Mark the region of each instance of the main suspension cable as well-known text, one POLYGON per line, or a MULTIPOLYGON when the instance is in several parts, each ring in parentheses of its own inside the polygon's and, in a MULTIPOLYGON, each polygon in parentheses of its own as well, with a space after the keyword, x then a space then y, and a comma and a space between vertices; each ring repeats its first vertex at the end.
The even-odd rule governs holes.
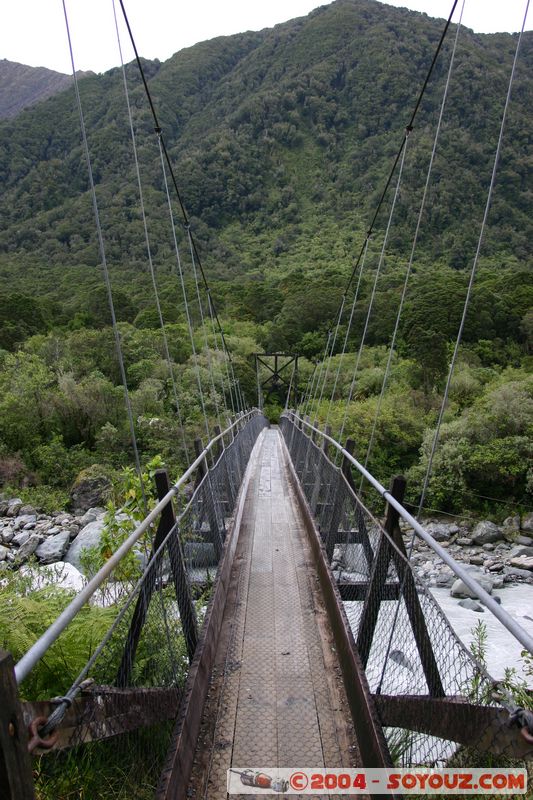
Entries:
POLYGON ((349 406, 351 402, 357 379, 360 361, 365 342, 377 288, 378 281, 380 276, 393 218, 401 184, 407 149, 406 145, 410 132, 409 127, 405 132, 405 144, 401 152, 401 158, 397 181, 388 219, 387 225, 379 258, 364 326, 358 351, 348 398, 345 408, 340 431, 337 439, 342 440, 343 435, 348 416, 349 406))
MULTIPOLYGON (((190 221, 180 193, 172 163, 166 145, 162 129, 159 121, 143 67, 125 8, 123 0, 119 0, 124 19, 128 32, 145 92, 150 108, 154 124, 154 129, 159 138, 164 157, 178 202, 185 229, 189 231, 192 251, 206 291, 209 291, 209 286, 195 240, 190 229, 190 221)), ((213 301, 212 306, 215 320, 220 333, 225 353, 231 365, 231 371, 234 376, 233 360, 226 341, 222 325, 213 301)), ((237 391, 242 403, 242 394, 237 384, 237 391)))
POLYGON ((504 106, 488 192, 478 240, 469 280, 461 319, 452 357, 450 364, 444 393, 426 470, 419 505, 418 516, 424 504, 429 482, 431 476, 434 458, 438 443, 444 413, 447 405, 450 387, 461 342, 475 277, 488 216, 491 204, 507 116, 518 58, 528 13, 530 0, 527 0, 523 20, 515 51, 505 102, 504 106))
MULTIPOLYGON (((405 301, 423 216, 438 143, 441 129, 444 111, 448 95, 459 35, 461 29, 465 0, 463 0, 455 36, 437 125, 420 206, 414 235, 397 314, 380 393, 375 413, 370 437, 367 448, 364 464, 366 469, 372 450, 378 421, 395 351, 396 342, 405 301)), ((362 476, 359 489, 361 490, 364 480, 362 476)))
POLYGON ((182 440, 187 466, 191 463, 185 435, 178 397, 173 365, 171 360, 167 334, 160 302, 159 295, 153 262, 145 208, 144 197, 139 164, 137 146, 132 114, 126 71, 123 58, 122 46, 116 11, 115 0, 112 0, 112 5, 123 79, 123 83, 129 123, 136 176, 139 195, 140 206, 149 270, 154 293, 156 309, 162 334, 164 351, 170 377, 175 406, 182 437, 182 440))
POLYGON ((124 397, 132 445, 134 454, 135 468, 140 483, 143 505, 146 515, 148 511, 148 506, 140 460, 134 421, 119 331, 116 316, 102 228, 101 223, 87 135, 76 70, 68 16, 65 0, 62 0, 73 78, 76 99, 82 137, 83 147, 86 161, 99 249, 111 318, 117 356, 124 393, 124 397))

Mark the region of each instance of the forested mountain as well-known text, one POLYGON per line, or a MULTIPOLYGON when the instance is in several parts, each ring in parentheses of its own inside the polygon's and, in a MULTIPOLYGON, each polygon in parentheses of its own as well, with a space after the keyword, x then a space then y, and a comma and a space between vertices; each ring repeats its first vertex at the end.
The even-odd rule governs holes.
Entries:
MULTIPOLYGON (((369 0, 338 0, 303 17, 266 30, 210 40, 178 52, 166 62, 143 61, 179 184, 246 392, 251 397, 256 389, 250 354, 259 349, 295 349, 311 360, 318 356, 437 44, 445 22, 369 0)), ((53 465, 62 453, 62 485, 86 463, 124 464, 127 437, 102 276, 74 93, 66 90, 0 124, 0 271, 5 295, 0 306, 0 346, 6 350, 0 380, 0 455, 17 453, 44 483, 57 480, 53 465), (32 412, 36 397, 46 398, 39 417, 32 412)), ((398 344, 398 386, 386 401, 372 465, 384 481, 391 469, 417 469, 420 447, 434 422, 452 342, 457 330, 484 207, 517 35, 480 35, 465 28, 459 36, 454 70, 398 344)), ((533 105, 533 33, 523 39, 478 276, 465 329, 460 379, 452 399, 458 424, 448 434, 465 445, 470 458, 494 441, 514 462, 512 478, 501 488, 499 465, 484 486, 479 464, 495 454, 477 455, 471 482, 461 475, 469 504, 468 486, 522 501, 529 490, 527 437, 533 421, 531 382, 522 385, 533 347, 532 289, 531 112, 533 105), (514 400, 499 400, 501 412, 515 403, 521 421, 501 437, 497 423, 488 441, 469 428, 472 413, 510 381, 514 400)), ((81 80, 80 88, 118 317, 122 325, 127 369, 146 454, 173 458, 169 442, 176 432, 146 256, 121 69, 81 80), (162 427, 147 425, 155 417, 162 427)), ((452 26, 408 143, 404 176, 368 331, 362 376, 350 424, 364 446, 391 336, 424 182, 455 32, 452 26)), ((169 326, 186 422, 196 424, 198 413, 184 313, 180 298, 156 136, 135 63, 127 69, 152 249, 165 320, 169 326)), ((389 198, 378 221, 348 343, 352 352, 359 344, 388 210, 389 198)), ((342 373, 335 402, 349 385, 349 373, 342 373)), ((461 508, 462 501, 440 496, 441 504, 461 508)), ((310 374, 312 364, 302 359, 302 378, 310 374)))
MULTIPOLYGON (((10 118, 14 117, 24 109, 33 106, 70 87, 72 83, 72 77, 43 67, 31 67, 4 59, 0 59, 0 119, 10 118)), ((89 74, 80 72, 79 77, 89 74)))

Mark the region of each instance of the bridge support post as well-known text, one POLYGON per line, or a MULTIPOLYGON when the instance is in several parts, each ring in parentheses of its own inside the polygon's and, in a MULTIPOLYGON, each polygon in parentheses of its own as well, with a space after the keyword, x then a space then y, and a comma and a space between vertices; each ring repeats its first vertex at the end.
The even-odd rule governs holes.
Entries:
MULTIPOLYGON (((172 575, 189 661, 192 661, 197 640, 196 614, 191 594, 178 531, 176 530, 167 545, 172 575)), ((121 688, 129 686, 136 652, 140 638, 148 613, 149 607, 156 585, 156 569, 152 569, 147 575, 137 599, 117 676, 117 686, 121 688)), ((154 558, 156 553, 169 533, 177 525, 171 500, 162 511, 150 555, 150 563, 154 558)), ((166 469, 158 469, 155 474, 155 482, 159 501, 165 496, 171 488, 166 469)))
MULTIPOLYGON (((381 602, 385 597, 385 586, 389 565, 392 560, 396 569, 399 585, 398 603, 401 603, 403 597, 429 691, 431 697, 441 697, 445 696, 440 675, 418 595, 414 578, 408 563, 407 555, 399 527, 399 514, 389 503, 384 528, 388 536, 382 532, 370 576, 369 587, 364 604, 357 639, 357 646, 365 669, 369 657, 378 617, 381 602), (391 539, 397 549, 391 545, 391 539)), ((390 493, 399 503, 403 502, 407 483, 403 476, 396 476, 392 481, 390 493)))
MULTIPOLYGON (((343 457, 341 468, 341 473, 338 477, 331 499, 331 513, 326 540, 326 549, 329 562, 331 562, 341 521, 344 503, 343 490, 343 482, 346 481, 355 492, 349 459, 343 457)), ((352 456, 355 449, 355 441, 349 437, 346 442, 345 448, 352 456)))
POLYGON ((12 656, 8 653, 0 649, 0 797, 4 800, 34 800, 35 796, 32 769, 31 757, 27 749, 28 737, 24 724, 14 672, 14 664, 12 656))

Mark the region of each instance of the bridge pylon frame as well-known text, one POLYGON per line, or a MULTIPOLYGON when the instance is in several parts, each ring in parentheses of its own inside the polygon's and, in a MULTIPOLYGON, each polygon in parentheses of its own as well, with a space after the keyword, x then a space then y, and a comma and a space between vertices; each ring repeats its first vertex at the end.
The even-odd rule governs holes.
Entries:
POLYGON ((261 410, 273 394, 285 405, 285 398, 281 399, 281 391, 285 386, 285 394, 289 405, 297 406, 298 361, 299 355, 295 353, 276 352, 254 353, 257 384, 258 406, 261 410), (260 365, 266 368, 270 373, 266 379, 261 382, 260 375, 260 365), (280 374, 293 364, 292 375, 287 379, 287 374, 280 374), (268 363, 266 359, 273 359, 273 363, 268 363))

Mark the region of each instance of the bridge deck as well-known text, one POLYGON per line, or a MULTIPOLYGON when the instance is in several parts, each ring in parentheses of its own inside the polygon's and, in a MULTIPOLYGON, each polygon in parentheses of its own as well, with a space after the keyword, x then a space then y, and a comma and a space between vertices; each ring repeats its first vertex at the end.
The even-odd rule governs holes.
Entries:
POLYGON ((189 793, 192 798, 225 798, 227 768, 270 767, 356 766, 358 759, 346 699, 317 583, 316 574, 299 509, 288 479, 286 459, 279 432, 273 429, 266 431, 258 450, 244 506, 243 518, 212 681, 204 714, 189 793))

